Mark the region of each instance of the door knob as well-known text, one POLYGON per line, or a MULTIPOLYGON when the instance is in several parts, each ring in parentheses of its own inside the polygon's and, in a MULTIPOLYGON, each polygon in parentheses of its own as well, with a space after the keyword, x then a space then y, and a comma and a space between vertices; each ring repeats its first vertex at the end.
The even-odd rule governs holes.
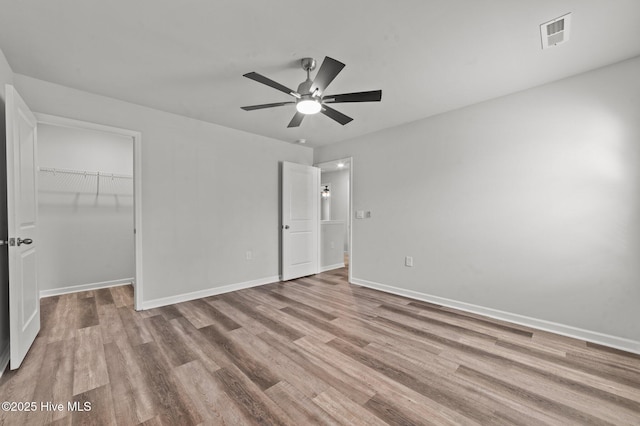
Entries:
POLYGON ((33 240, 28 238, 24 239, 24 240, 18 237, 17 240, 17 246, 19 246, 22 244, 28 244, 26 245, 32 244, 33 240))
POLYGON ((289 229, 289 225, 284 225, 283 228, 285 229, 289 229))

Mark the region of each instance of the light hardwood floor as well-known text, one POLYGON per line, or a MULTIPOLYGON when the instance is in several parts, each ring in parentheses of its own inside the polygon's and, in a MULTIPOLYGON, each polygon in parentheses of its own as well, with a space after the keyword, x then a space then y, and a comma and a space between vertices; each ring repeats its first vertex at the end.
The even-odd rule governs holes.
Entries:
POLYGON ((284 283, 278 283, 141 312, 132 310, 132 288, 124 286, 42 299, 42 329, 22 367, 16 372, 7 371, 0 380, 0 401, 37 402, 37 412, 0 412, 0 424, 15 425, 68 424, 125 425, 266 424, 308 425, 323 424, 368 425, 471 424, 640 425, 640 356, 352 285, 346 283, 346 268, 284 283), (68 412, 67 402, 91 403, 91 411, 68 412), (41 402, 64 403, 62 411, 40 410, 41 402))

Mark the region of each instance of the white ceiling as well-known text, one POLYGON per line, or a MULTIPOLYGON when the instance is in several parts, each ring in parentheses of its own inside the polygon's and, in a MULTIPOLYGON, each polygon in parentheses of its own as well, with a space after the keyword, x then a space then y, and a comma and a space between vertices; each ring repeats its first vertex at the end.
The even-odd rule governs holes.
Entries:
POLYGON ((253 0, 183 1, 167 0, 55 0, 0 0, 0 47, 16 73, 290 142, 305 138, 310 147, 341 141, 549 82, 635 56, 640 55, 640 0, 545 0, 525 1, 503 0, 330 0, 320 1, 282 0, 263 1, 253 0), (306 118, 299 129, 286 128, 295 111, 293 106, 246 112, 240 106, 291 100, 287 95, 241 76, 253 70, 294 89, 305 77, 298 60, 309 55, 320 61, 327 55, 347 64, 325 93, 329 94, 382 89, 383 102, 335 105, 337 109, 355 119, 344 127, 320 114, 306 118), (542 51, 538 25, 572 11, 572 34, 567 43, 542 51))

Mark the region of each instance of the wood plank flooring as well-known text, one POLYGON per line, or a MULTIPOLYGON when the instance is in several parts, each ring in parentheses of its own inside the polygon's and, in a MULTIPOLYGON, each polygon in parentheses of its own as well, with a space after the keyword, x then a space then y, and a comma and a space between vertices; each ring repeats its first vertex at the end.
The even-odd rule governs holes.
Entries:
POLYGON ((593 344, 348 284, 345 268, 285 283, 278 283, 141 312, 133 311, 133 291, 129 285, 41 299, 42 329, 20 370, 6 371, 0 381, 0 401, 37 402, 36 412, 0 412, 1 425, 196 425, 200 424, 243 425, 437 425, 452 424, 475 425, 640 425, 640 356, 593 344), (90 404, 90 411, 69 411, 67 403, 90 404), (63 403, 63 410, 42 410, 41 403, 63 403))

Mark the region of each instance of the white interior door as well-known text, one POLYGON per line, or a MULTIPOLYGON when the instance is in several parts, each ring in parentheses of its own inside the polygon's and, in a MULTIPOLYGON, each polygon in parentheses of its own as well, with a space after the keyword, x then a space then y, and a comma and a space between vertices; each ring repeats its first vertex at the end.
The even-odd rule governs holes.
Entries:
POLYGON ((7 188, 9 255, 9 300, 10 322, 10 349, 11 369, 18 369, 40 329, 40 315, 39 294, 36 275, 37 219, 37 170, 36 165, 37 143, 36 119, 12 85, 5 85, 6 101, 7 161, 7 188))
POLYGON ((285 281, 309 275, 319 273, 319 203, 320 169, 315 167, 293 163, 283 162, 282 187, 282 275, 281 279, 285 281))

